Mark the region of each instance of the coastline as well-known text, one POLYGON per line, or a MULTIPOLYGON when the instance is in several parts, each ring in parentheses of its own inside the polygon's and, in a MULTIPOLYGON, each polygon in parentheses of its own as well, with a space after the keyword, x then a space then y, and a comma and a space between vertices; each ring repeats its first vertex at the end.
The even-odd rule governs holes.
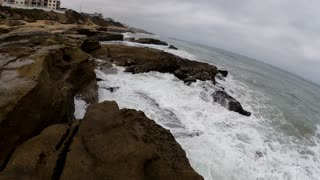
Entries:
MULTIPOLYGON (((63 15, 50 12, 46 13, 36 10, 35 13, 42 13, 42 19, 29 14, 30 10, 22 10, 10 12, 10 8, 3 11, 9 17, 1 22, 1 76, 0 143, 1 150, 0 155, 0 179, 34 177, 38 179, 98 179, 102 177, 109 177, 113 179, 142 179, 203 179, 190 165, 185 153, 169 131, 156 124, 145 116, 143 112, 126 109, 118 109, 116 102, 108 102, 98 103, 98 83, 101 79, 96 78, 95 67, 108 71, 114 64, 125 68, 127 72, 134 74, 145 73, 153 71, 172 74, 187 86, 198 81, 207 81, 219 89, 220 94, 212 94, 215 102, 230 110, 250 117, 250 112, 245 111, 237 100, 226 93, 223 87, 216 82, 216 78, 223 79, 229 75, 227 71, 219 70, 214 66, 204 63, 193 61, 154 49, 119 45, 101 45, 99 41, 124 41, 122 32, 132 32, 125 25, 91 17, 72 11, 67 12, 63 15), (74 116, 75 107, 74 102, 75 97, 80 97, 88 106, 89 110, 81 121, 76 120, 74 116), (131 133, 119 133, 119 127, 122 131, 131 133), (116 165, 111 167, 106 165, 111 163, 116 165), (92 125, 88 121, 96 121, 92 125), (117 154, 116 159, 111 154, 117 154), (80 173, 72 174, 75 170, 80 173), (111 142, 104 142, 109 138, 111 142), (138 121, 144 119, 143 123, 138 121)), ((167 45, 173 49, 176 48, 156 39, 130 39, 136 43, 162 45, 167 45)), ((117 87, 110 87, 108 91, 114 91, 117 87)))

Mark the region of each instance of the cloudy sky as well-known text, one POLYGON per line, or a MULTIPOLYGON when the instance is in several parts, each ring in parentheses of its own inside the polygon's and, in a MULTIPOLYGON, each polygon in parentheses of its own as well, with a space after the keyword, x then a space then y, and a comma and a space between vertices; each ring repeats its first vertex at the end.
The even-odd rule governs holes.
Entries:
POLYGON ((62 0, 63 6, 79 11, 82 6, 82 11, 93 12, 101 12, 107 17, 113 17, 114 19, 135 27, 143 28, 157 34, 187 40, 220 48, 255 58, 289 71, 320 84, 320 13, 319 9, 320 5, 320 0, 160 0, 62 0))

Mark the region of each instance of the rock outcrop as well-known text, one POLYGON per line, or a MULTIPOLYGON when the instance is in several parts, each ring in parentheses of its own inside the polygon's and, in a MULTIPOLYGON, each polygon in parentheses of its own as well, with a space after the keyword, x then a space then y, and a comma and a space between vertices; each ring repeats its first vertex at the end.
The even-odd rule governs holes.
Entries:
POLYGON ((192 169, 189 163, 185 153, 169 131, 164 129, 153 121, 147 118, 144 113, 133 110, 124 109, 120 110, 115 102, 105 102, 90 106, 85 117, 81 122, 77 121, 70 126, 66 124, 59 124, 51 126, 47 128, 37 136, 32 138, 21 145, 15 150, 9 162, 4 171, 0 173, 0 180, 17 179, 28 179, 41 180, 45 179, 62 180, 85 180, 89 179, 132 180, 160 180, 164 179, 171 180, 202 180, 203 178, 192 169))
POLYGON ((81 48, 84 52, 89 53, 100 48, 101 46, 97 38, 89 38, 87 39, 82 43, 81 48))
POLYGON ((191 167, 186 157, 185 153, 168 130, 164 129, 153 121, 147 118, 144 113, 133 110, 124 109, 120 110, 115 102, 103 102, 103 103, 90 106, 85 117, 82 121, 78 132, 74 139, 67 156, 61 176, 61 180, 68 179, 93 179, 138 180, 142 179, 159 180, 165 179, 170 180, 175 180, 202 179, 191 167))
POLYGON ((115 45, 109 45, 101 48, 91 53, 94 57, 101 59, 110 60, 117 65, 126 67, 126 72, 137 73, 143 73, 152 71, 156 71, 164 73, 169 73, 173 74, 178 78, 183 81, 188 82, 198 80, 204 81, 209 80, 215 83, 215 77, 219 70, 214 66, 208 64, 195 61, 187 60, 171 54, 158 50, 147 48, 132 47, 115 45))
POLYGON ((135 42, 143 44, 148 44, 161 45, 168 46, 168 45, 167 43, 157 39, 149 38, 141 38, 136 40, 135 41, 135 42))
POLYGON ((128 37, 123 39, 125 40, 123 41, 134 42, 135 40, 135 38, 133 37, 128 37))
POLYGON ((81 28, 79 29, 75 29, 73 30, 77 32, 70 32, 68 33, 73 33, 77 34, 86 35, 86 36, 91 38, 95 38, 100 41, 123 41, 124 37, 122 34, 114 33, 99 31, 91 29, 87 29, 81 28))
POLYGON ((242 105, 235 99, 229 95, 224 91, 217 91, 212 94, 212 95, 214 102, 218 103, 227 108, 228 110, 236 112, 245 116, 251 116, 251 113, 243 109, 242 105))
POLYGON ((61 148, 64 142, 68 135, 70 126, 66 124, 59 124, 48 127, 37 136, 32 138, 18 147, 14 152, 9 162, 4 171, 0 172, 0 180, 19 179, 26 179, 41 180, 52 179, 57 161, 61 152, 61 148))
POLYGON ((63 36, 59 36, 41 32, 33 32, 35 33, 16 34, 0 37, 0 43, 3 44, 0 48, 0 131, 0 169, 4 168, 16 146, 26 141, 26 140, 39 133, 45 128, 53 124, 70 122, 73 118, 74 108, 74 95, 82 93, 85 100, 89 102, 94 102, 97 98, 97 92, 96 77, 94 71, 95 63, 89 59, 90 56, 79 49, 77 45, 81 42, 63 36))
POLYGON ((171 46, 170 44, 169 49, 178 50, 178 48, 172 45, 171 46))

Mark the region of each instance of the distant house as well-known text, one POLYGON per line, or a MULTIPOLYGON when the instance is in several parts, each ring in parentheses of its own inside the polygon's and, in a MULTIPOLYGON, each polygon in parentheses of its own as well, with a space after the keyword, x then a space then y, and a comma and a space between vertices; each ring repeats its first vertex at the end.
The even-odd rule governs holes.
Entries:
POLYGON ((86 14, 89 15, 91 17, 96 17, 103 18, 103 15, 100 13, 94 12, 96 13, 90 14, 86 14))
POLYGON ((3 6, 3 0, 0 0, 0 6, 3 6))
POLYGON ((9 5, 22 6, 29 7, 42 8, 54 10, 59 10, 61 5, 61 0, 4 0, 4 5, 8 4, 9 5))

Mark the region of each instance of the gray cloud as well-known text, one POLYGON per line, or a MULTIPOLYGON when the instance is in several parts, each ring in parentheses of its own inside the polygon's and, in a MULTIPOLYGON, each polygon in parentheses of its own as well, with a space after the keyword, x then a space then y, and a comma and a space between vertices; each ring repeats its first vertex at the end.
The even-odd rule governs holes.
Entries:
POLYGON ((82 3, 82 10, 90 12, 102 12, 106 17, 110 17, 133 26, 144 28, 157 34, 189 40, 213 46, 245 55, 255 58, 284 69, 320 84, 320 49, 320 38, 318 38, 320 30, 319 12, 320 1, 316 0, 303 1, 299 0, 227 0, 164 0, 160 1, 154 0, 120 0, 116 1, 108 0, 67 0, 62 2, 64 6, 79 10, 82 3))

